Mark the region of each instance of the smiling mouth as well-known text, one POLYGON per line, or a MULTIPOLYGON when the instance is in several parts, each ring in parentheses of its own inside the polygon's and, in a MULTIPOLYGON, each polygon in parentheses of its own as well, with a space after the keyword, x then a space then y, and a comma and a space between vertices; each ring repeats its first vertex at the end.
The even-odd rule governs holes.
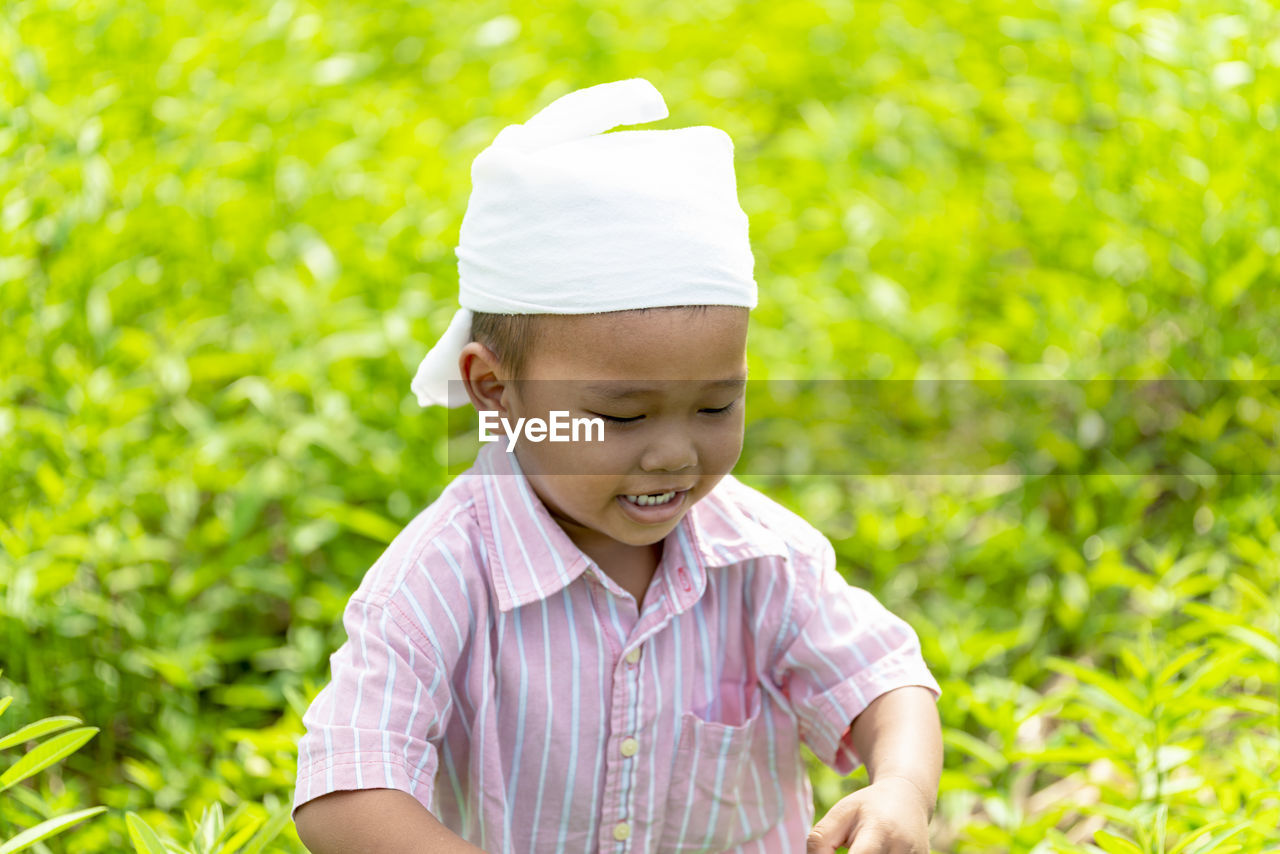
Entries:
POLYGON ((690 490, 686 489, 670 489, 665 492, 658 492, 627 494, 619 495, 623 500, 638 507, 657 507, 674 501, 690 490))
POLYGON ((621 497, 629 502, 638 506, 654 506, 666 504, 673 500, 680 492, 675 490, 666 492, 650 494, 641 494, 637 495, 625 494, 621 497))

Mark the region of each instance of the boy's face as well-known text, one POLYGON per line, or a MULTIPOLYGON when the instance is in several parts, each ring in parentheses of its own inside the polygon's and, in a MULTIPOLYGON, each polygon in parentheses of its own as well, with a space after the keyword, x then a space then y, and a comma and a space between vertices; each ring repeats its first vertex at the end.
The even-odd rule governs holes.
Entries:
POLYGON ((551 315, 540 317, 537 340, 526 360, 523 381, 505 387, 506 418, 549 418, 552 410, 568 410, 570 418, 605 418, 604 441, 548 442, 516 441, 516 457, 544 504, 580 548, 612 542, 645 547, 663 539, 696 502, 705 496, 735 464, 743 446, 748 309, 736 307, 709 306, 589 315, 551 315))

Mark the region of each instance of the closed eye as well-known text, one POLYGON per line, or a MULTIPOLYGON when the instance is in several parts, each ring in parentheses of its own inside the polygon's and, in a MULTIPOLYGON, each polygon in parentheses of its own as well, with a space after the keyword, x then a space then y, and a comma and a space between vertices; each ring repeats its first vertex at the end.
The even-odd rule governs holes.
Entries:
POLYGON ((720 414, 725 414, 732 410, 738 401, 736 399, 723 407, 717 408, 706 408, 699 410, 702 413, 719 415, 720 414))
POLYGON ((589 412, 590 415, 604 419, 606 421, 614 423, 632 423, 640 420, 645 416, 622 417, 618 417, 607 415, 601 413, 589 412))

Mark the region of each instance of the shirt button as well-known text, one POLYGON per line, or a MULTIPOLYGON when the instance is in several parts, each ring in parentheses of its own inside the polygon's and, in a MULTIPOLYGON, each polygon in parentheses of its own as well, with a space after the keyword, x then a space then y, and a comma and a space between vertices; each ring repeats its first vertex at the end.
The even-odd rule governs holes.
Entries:
POLYGON ((633 737, 627 737, 621 742, 620 749, 621 754, 625 757, 630 757, 635 755, 638 751, 638 741, 633 737))
POLYGON ((641 656, 641 651, 638 646, 626 655, 626 661, 631 664, 636 664, 639 660, 641 656))
POLYGON ((630 830, 628 822, 620 822, 613 828, 613 835, 616 840, 623 841, 629 837, 630 830))

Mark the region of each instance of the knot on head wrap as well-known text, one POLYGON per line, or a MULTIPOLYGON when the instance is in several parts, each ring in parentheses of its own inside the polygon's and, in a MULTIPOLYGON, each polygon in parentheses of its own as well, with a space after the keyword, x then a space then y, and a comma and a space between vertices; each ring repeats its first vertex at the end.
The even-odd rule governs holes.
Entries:
POLYGON ((472 311, 509 314, 579 314, 694 304, 755 307, 757 301, 747 219, 737 200, 732 141, 722 130, 705 126, 660 130, 606 131, 618 126, 656 121, 669 115, 662 97, 647 80, 635 78, 580 89, 556 100, 525 123, 505 127, 472 164, 472 190, 457 246, 460 307, 445 333, 421 363, 411 386, 421 405, 463 406, 467 397, 450 391, 448 381, 458 379, 458 356, 470 337, 472 311))

